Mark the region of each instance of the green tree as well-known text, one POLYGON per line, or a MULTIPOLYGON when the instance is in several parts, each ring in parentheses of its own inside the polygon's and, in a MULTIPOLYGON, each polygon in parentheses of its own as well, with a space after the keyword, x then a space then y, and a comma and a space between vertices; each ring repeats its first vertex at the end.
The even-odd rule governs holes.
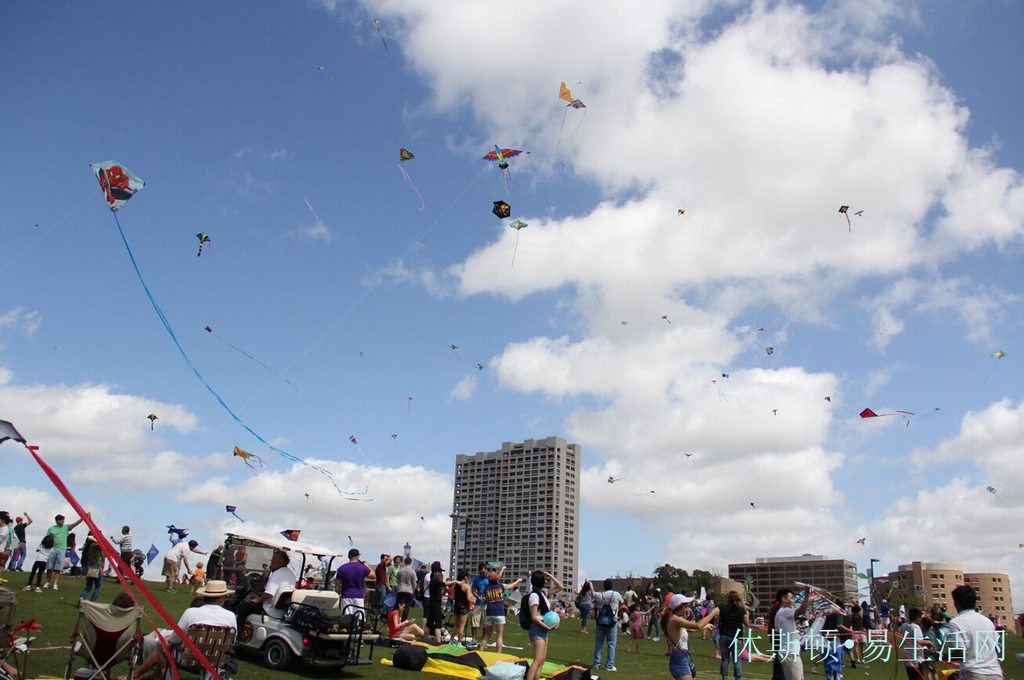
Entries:
POLYGON ((690 592, 691 578, 685 570, 678 568, 667 563, 654 569, 654 577, 656 585, 664 592, 669 591, 676 593, 690 592))

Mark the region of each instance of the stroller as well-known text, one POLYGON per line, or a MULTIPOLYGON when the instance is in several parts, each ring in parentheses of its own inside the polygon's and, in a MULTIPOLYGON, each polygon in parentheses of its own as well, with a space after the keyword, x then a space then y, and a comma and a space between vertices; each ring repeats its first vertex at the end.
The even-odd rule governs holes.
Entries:
POLYGON ((82 600, 79 616, 71 635, 71 651, 64 676, 65 680, 109 680, 114 677, 112 668, 124 660, 130 665, 125 677, 132 677, 138 656, 142 610, 136 607, 124 608, 82 600), (73 672, 76 657, 84 658, 88 666, 73 672))

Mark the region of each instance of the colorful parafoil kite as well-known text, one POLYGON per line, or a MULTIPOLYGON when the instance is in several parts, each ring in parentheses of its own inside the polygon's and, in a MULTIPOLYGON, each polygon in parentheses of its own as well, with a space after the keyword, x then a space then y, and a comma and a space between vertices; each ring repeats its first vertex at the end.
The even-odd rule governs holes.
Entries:
POLYGON ((135 175, 129 170, 116 161, 106 161, 90 165, 101 187, 110 210, 115 212, 139 190, 145 186, 145 182, 135 175))

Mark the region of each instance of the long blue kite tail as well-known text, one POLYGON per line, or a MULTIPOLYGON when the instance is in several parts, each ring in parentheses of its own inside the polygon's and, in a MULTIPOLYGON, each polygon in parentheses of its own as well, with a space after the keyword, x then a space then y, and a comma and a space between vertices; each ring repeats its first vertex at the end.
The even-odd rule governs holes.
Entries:
POLYGON ((340 489, 332 473, 324 468, 308 463, 296 456, 275 446, 255 431, 237 415, 221 396, 206 380, 193 363, 178 339, 170 323, 147 285, 121 226, 116 212, 112 212, 119 233, 138 279, 142 286, 150 303, 186 364, 204 387, 234 420, 261 443, 282 457, 315 470, 327 478, 341 495, 363 495, 365 491, 361 494, 340 489))

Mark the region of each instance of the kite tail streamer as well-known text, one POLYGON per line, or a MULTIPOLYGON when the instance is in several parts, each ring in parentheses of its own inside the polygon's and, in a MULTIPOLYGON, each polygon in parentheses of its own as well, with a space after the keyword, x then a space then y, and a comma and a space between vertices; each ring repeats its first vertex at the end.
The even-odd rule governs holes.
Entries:
POLYGON ((564 110, 563 117, 561 122, 558 141, 556 145, 555 152, 556 158, 561 144, 564 130, 564 127, 568 112, 569 108, 567 105, 564 110))
POLYGON ((376 29, 382 41, 382 43, 386 52, 389 52, 386 41, 380 29, 378 29, 380 28, 376 29))
POLYGON ((514 250, 511 263, 511 267, 514 267, 514 263, 516 256, 518 246, 519 234, 519 230, 517 230, 514 245, 514 250))
MULTIPOLYGON (((167 624, 215 680, 220 680, 220 676, 209 661, 177 624, 177 619, 171 616, 159 601, 153 595, 129 565, 125 563, 104 534, 80 504, 57 474, 38 454, 35 447, 23 444, 46 475, 83 521, 87 524, 105 557, 115 565, 115 573, 124 590, 131 596, 134 602, 139 603, 125 579, 125 575, 148 603, 167 624)), ((145 611, 144 617, 157 633, 161 645, 170 659, 170 651, 164 637, 145 611)), ((174 664, 170 664, 174 679, 178 680, 178 673, 174 664)))
POLYGON ((288 384, 297 392, 299 391, 296 385, 275 370, 252 355, 224 339, 216 333, 212 333, 215 337, 228 346, 256 363, 288 384))
POLYGON ((511 176, 510 169, 507 167, 501 168, 501 172, 503 183, 506 193, 510 193, 511 180, 511 176))
POLYGON ((413 190, 421 202, 421 206, 418 210, 425 210, 425 203, 422 196, 417 188, 412 181, 408 173, 399 161, 396 164, 406 182, 413 190))
POLYGON ((214 388, 209 384, 198 369, 193 363, 178 339, 169 321, 151 292, 143 276, 128 242, 116 212, 112 212, 117 227, 135 272, 151 305, 184 361, 199 381, 236 423, 268 448, 286 459, 312 469, 318 472, 329 480, 340 495, 362 495, 367 492, 358 493, 342 490, 338 485, 332 473, 324 468, 307 462, 292 454, 273 445, 241 419, 214 388))
POLYGON ((579 121, 573 131, 571 138, 571 145, 574 158, 576 158, 576 151, 575 140, 576 134, 582 124, 585 117, 586 117, 587 109, 584 108, 583 113, 579 121))

